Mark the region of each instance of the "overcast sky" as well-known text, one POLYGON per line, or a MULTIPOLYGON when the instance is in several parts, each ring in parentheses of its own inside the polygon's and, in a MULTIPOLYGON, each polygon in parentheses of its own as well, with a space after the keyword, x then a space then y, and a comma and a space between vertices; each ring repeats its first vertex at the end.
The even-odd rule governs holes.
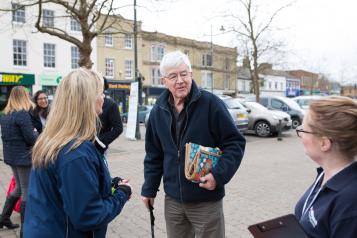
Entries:
MULTIPOLYGON (((297 0, 295 4, 283 10, 275 19, 272 27, 282 29, 274 35, 287 44, 286 48, 287 52, 284 65, 276 65, 275 68, 296 69, 304 69, 319 73, 324 73, 334 79, 344 83, 357 83, 357 0, 297 0)), ((212 25, 213 43, 236 48, 237 43, 233 34, 223 33, 219 30, 222 24, 227 30, 235 24, 233 20, 222 16, 243 13, 237 0, 137 0, 137 18, 142 21, 144 30, 157 31, 171 35, 185 37, 209 42, 211 38, 211 27, 212 25)), ((269 16, 272 12, 288 2, 288 0, 253 0, 260 3, 258 15, 260 18, 269 16)), ((120 0, 120 6, 129 5, 120 9, 120 14, 129 19, 133 19, 133 0, 120 0)))

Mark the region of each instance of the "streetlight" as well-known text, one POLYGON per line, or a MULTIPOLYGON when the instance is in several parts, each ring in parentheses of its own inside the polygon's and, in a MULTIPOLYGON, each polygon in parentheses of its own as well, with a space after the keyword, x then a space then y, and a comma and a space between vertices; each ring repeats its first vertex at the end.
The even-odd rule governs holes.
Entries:
MULTIPOLYGON (((213 28, 211 23, 211 33, 210 37, 211 35, 210 47, 211 63, 211 70, 212 68, 211 73, 211 93, 213 93, 214 84, 213 69, 213 32, 212 30, 213 28)), ((221 33, 222 35, 225 30, 225 29, 223 25, 222 24, 219 30, 223 33, 221 33)))

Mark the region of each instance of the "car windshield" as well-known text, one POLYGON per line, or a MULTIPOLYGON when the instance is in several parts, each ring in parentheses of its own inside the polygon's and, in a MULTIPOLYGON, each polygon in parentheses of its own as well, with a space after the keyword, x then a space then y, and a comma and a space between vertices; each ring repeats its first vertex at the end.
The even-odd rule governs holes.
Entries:
POLYGON ((301 108, 298 103, 297 103, 291 99, 289 98, 283 98, 283 101, 292 109, 294 109, 300 111, 301 109, 301 108))
POLYGON ((233 109, 242 109, 245 107, 236 99, 230 98, 232 99, 225 99, 224 101, 226 104, 228 108, 233 109))

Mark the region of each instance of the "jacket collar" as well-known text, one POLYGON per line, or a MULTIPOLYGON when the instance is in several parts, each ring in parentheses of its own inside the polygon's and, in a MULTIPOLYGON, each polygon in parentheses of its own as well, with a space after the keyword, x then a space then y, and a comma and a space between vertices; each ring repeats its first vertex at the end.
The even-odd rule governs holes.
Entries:
MULTIPOLYGON (((189 105, 193 102, 197 100, 201 95, 201 92, 198 87, 194 80, 192 80, 192 83, 190 92, 188 96, 187 96, 189 99, 187 103, 187 105, 189 105)), ((157 105, 166 109, 169 110, 170 105, 169 104, 169 98, 171 94, 171 93, 167 88, 160 96, 157 100, 156 103, 157 105)))
MULTIPOLYGON (((342 189, 352 182, 352 180, 353 180, 357 179, 357 162, 354 162, 336 174, 328 181, 326 183, 326 187, 330 188, 331 190, 338 191, 342 189)), ((318 172, 322 172, 320 167, 318 170, 318 172)))

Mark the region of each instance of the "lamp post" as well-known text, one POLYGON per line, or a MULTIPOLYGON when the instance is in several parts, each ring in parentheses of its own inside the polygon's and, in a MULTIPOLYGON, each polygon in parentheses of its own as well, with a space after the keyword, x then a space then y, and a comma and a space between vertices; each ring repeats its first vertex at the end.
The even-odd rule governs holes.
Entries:
POLYGON ((140 127, 139 116, 139 105, 141 105, 142 101, 142 86, 141 77, 138 77, 138 64, 137 41, 137 27, 136 8, 136 0, 134 0, 134 24, 133 28, 134 36, 134 78, 137 82, 138 80, 138 99, 137 112, 136 129, 135 138, 139 140, 141 139, 140 127))
MULTIPOLYGON (((211 32, 210 37, 211 35, 210 44, 210 48, 211 64, 211 93, 213 93, 214 83, 214 75, 213 70, 214 72, 213 63, 214 62, 213 59, 214 52, 213 49, 213 30, 212 30, 213 28, 211 23, 211 32)), ((222 24, 219 30, 222 32, 222 34, 221 32, 222 35, 225 30, 225 29, 222 24)))

